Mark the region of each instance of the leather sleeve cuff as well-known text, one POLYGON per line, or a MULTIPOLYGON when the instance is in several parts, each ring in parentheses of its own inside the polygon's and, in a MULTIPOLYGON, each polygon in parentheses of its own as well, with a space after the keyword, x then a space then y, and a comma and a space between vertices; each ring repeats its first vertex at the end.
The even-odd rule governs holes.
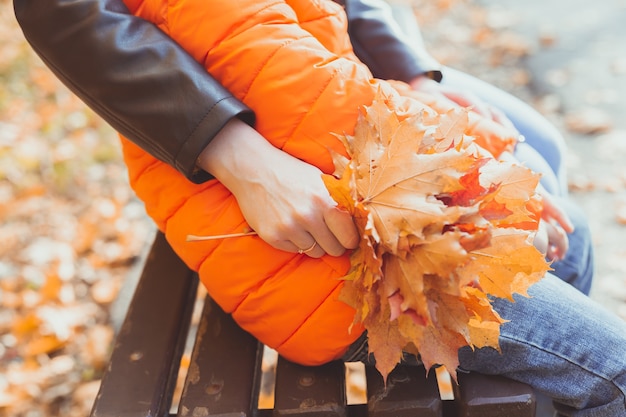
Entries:
POLYGON ((213 178, 211 174, 198 167, 197 160, 200 154, 204 149, 217 134, 233 117, 237 117, 249 125, 253 126, 255 122, 255 115, 250 109, 237 99, 233 97, 226 97, 210 108, 205 116, 184 143, 175 159, 175 168, 181 172, 190 180, 195 183, 201 183, 213 178))

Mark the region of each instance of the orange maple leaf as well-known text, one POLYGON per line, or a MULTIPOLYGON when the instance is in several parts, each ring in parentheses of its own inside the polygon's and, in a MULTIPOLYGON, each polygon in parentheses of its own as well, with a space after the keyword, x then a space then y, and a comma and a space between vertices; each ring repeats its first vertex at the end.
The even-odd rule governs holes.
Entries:
MULTIPOLYGON (((489 296, 512 299, 515 292, 526 296, 528 287, 542 277, 549 268, 542 255, 532 244, 538 221, 535 190, 539 177, 523 166, 497 160, 479 146, 472 135, 475 126, 491 126, 478 120, 463 108, 439 114, 425 110, 411 117, 398 117, 393 100, 379 92, 371 106, 364 107, 353 135, 339 136, 347 150, 349 158, 333 154, 336 170, 334 176, 324 175, 324 181, 334 201, 353 215, 362 237, 359 246, 351 255, 351 269, 347 276, 341 298, 356 309, 355 322, 362 323, 368 331, 370 353, 375 354, 378 370, 386 377, 402 357, 403 351, 417 351, 428 368, 435 364, 442 364, 455 376, 459 347, 492 347, 498 349, 499 326, 503 321, 493 309, 489 296), (392 317, 391 298, 402 301, 394 305, 401 313, 392 317)), ((500 130, 481 132, 482 141, 497 141, 500 130)), ((511 142, 505 137, 500 147, 504 149, 511 142)))

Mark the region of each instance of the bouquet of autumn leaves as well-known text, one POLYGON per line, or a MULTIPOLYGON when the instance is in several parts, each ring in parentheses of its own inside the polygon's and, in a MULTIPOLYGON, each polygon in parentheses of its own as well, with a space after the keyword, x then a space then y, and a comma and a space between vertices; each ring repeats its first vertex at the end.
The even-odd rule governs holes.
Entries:
MULTIPOLYGON (((428 370, 434 364, 444 365, 454 378, 458 362, 458 349, 468 345, 474 348, 491 347, 498 349, 499 328, 504 321, 491 307, 490 296, 512 299, 515 292, 526 296, 528 287, 541 278, 550 269, 542 254, 532 245, 541 213, 541 200, 535 192, 540 177, 522 165, 500 161, 487 151, 486 139, 470 135, 475 126, 469 110, 460 108, 441 113, 425 110, 408 117, 394 107, 394 103, 379 93, 371 106, 364 107, 353 134, 341 136, 350 158, 334 154, 335 174, 324 176, 324 182, 338 205, 352 214, 361 234, 360 245, 351 255, 351 270, 345 278, 342 300, 356 309, 355 322, 361 322, 368 331, 369 351, 376 357, 376 366, 385 378, 402 358, 403 351, 418 354, 428 370)), ((501 140, 498 152, 513 147, 514 140, 501 140)))

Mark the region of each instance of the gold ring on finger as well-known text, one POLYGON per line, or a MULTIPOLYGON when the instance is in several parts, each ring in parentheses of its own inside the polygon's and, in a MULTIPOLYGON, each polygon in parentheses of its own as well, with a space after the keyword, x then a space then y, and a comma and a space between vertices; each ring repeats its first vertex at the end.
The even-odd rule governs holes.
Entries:
POLYGON ((317 244, 316 240, 309 248, 305 249, 300 249, 298 250, 298 254, 304 254, 309 252, 313 250, 317 244))

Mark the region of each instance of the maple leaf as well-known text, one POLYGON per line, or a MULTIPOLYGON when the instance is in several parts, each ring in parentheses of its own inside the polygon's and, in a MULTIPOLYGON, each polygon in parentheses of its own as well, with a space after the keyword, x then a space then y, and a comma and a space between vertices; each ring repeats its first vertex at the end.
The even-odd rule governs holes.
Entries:
MULTIPOLYGON (((534 197, 536 188, 539 182, 539 177, 536 175, 528 175, 528 169, 520 165, 508 165, 490 161, 481 170, 481 181, 490 184, 498 183, 498 192, 493 194, 484 200, 481 209, 489 210, 498 205, 506 208, 510 213, 502 218, 498 219, 492 215, 490 219, 497 220, 496 224, 502 226, 514 226, 529 223, 536 223, 537 219, 536 213, 529 209, 529 203, 534 197)), ((488 216, 487 210, 484 215, 488 216)))
POLYGON ((481 287, 488 294, 513 301, 512 294, 516 293, 525 295, 528 287, 542 278, 545 274, 550 269, 543 256, 531 243, 528 231, 509 228, 505 229, 495 228, 492 233, 492 244, 485 248, 471 252, 472 259, 459 273, 469 279, 478 279, 481 287))
MULTIPOLYGON (((439 114, 423 108, 412 115, 396 109, 394 99, 379 92, 372 104, 363 108, 353 135, 339 136, 347 149, 348 158, 334 153, 335 174, 322 177, 333 199, 353 216, 362 238, 351 256, 351 268, 345 279, 341 299, 356 309, 354 322, 362 324, 368 331, 369 348, 376 358, 376 366, 385 379, 402 357, 403 352, 417 352, 427 367, 437 364, 444 365, 454 377, 458 362, 458 351, 462 346, 498 348, 499 327, 504 322, 491 306, 490 296, 512 299, 515 292, 526 296, 528 287, 541 278, 549 268, 542 255, 532 244, 540 212, 535 190, 539 177, 520 164, 495 160, 492 153, 480 147, 479 142, 497 142, 502 132, 470 115, 466 109, 454 109, 439 114), (476 140, 471 134, 480 125, 482 140, 476 140)), ((504 150, 510 139, 505 137, 500 143, 504 150)))
POLYGON ((418 152, 423 154, 438 153, 463 145, 467 145, 466 141, 471 139, 466 136, 466 128, 469 118, 469 111, 465 109, 450 109, 442 115, 433 116, 429 121, 436 124, 436 128, 427 131, 418 152))
MULTIPOLYGON (((378 319, 376 314, 369 319, 363 322, 368 331, 368 345, 369 353, 374 355, 376 362, 376 368, 385 376, 389 374, 401 360, 403 355, 402 350, 398 349, 388 349, 387 345, 404 346, 408 343, 406 337, 402 334, 397 321, 383 320, 378 319)), ((388 305, 382 304, 383 314, 388 314, 389 310, 388 305)))

